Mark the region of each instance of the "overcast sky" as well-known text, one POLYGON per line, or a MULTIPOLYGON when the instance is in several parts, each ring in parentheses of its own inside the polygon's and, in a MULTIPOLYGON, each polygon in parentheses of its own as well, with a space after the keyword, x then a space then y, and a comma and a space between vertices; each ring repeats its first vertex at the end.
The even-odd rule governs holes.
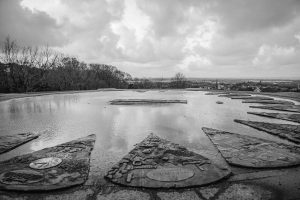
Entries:
POLYGON ((177 72, 181 72, 190 77, 200 77, 259 78, 263 77, 270 78, 278 77, 285 78, 300 78, 300 0, 0 0, 0 40, 3 41, 7 35, 25 45, 48 45, 63 53, 74 56, 88 63, 97 63, 112 64, 136 77, 167 77, 172 76, 177 72))

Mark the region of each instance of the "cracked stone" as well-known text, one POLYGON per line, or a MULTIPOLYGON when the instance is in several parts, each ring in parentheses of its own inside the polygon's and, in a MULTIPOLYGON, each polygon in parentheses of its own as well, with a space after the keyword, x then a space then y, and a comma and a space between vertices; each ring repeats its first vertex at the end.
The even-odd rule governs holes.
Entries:
POLYGON ((298 165, 300 164, 300 147, 275 142, 267 140, 249 136, 228 132, 218 130, 209 128, 202 128, 204 132, 221 153, 228 163, 239 166, 258 168, 263 168, 284 167, 298 165))

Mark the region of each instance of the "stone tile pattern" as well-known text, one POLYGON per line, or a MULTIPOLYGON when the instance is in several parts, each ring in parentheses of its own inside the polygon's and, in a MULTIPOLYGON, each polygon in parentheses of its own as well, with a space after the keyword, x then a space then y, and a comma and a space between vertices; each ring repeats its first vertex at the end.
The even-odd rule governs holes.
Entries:
POLYGON ((53 147, 48 148, 28 154, 16 157, 0 163, 0 189, 29 191, 33 190, 38 191, 58 189, 80 184, 84 183, 88 176, 89 170, 90 154, 93 148, 95 140, 95 134, 53 147), (42 158, 46 158, 48 157, 54 157, 62 159, 62 162, 58 165, 50 168, 42 169, 32 169, 29 165, 34 161, 42 158))
POLYGON ((194 191, 188 191, 180 193, 178 192, 158 192, 157 195, 161 200, 188 200, 186 199, 191 200, 201 200, 198 196, 194 191))
POLYGON ((116 99, 109 102, 111 103, 109 104, 114 105, 128 105, 145 104, 155 104, 172 103, 180 103, 187 104, 187 100, 175 100, 157 99, 116 99))
POLYGON ((300 114, 288 113, 274 113, 258 112, 248 112, 248 114, 250 114, 266 117, 279 119, 283 120, 290 121, 298 123, 300 123, 300 114))
POLYGON ((0 136, 0 154, 7 152, 21 145, 39 137, 39 135, 32 133, 21 133, 17 134, 4 136, 0 136))
POLYGON ((281 111, 294 112, 300 113, 300 105, 265 105, 261 106, 250 106, 250 108, 268 109, 269 110, 277 110, 281 111))
POLYGON ((290 105, 294 105, 294 103, 290 101, 278 100, 261 100, 251 99, 249 100, 245 100, 241 102, 244 103, 251 103, 266 104, 277 104, 290 105))
POLYGON ((147 193, 138 191, 130 190, 122 190, 117 192, 108 194, 100 194, 97 196, 97 200, 150 200, 150 195, 147 193))
POLYGON ((214 164, 207 158, 188 150, 184 147, 161 138, 152 134, 151 134, 139 144, 108 171, 106 178, 110 180, 114 183, 131 186, 151 188, 179 188, 191 186, 196 186, 211 183, 226 177, 230 175, 230 169, 226 167, 222 169, 214 164), (157 176, 156 178, 153 178, 153 174, 157 176))
POLYGON ((264 131, 273 135, 286 139, 295 143, 300 143, 300 125, 282 124, 270 123, 253 121, 239 120, 235 119, 234 121, 238 123, 240 123, 249 126, 258 130, 264 131))
POLYGON ((271 191, 258 186, 243 184, 232 184, 221 194, 217 197, 217 200, 268 200, 275 199, 275 196, 273 192, 271 191))
POLYGON ((245 167, 262 168, 284 167, 298 165, 300 164, 300 147, 288 145, 254 137, 228 132, 218 130, 209 128, 203 128, 203 130, 208 136, 213 143, 218 149, 229 164, 245 167))

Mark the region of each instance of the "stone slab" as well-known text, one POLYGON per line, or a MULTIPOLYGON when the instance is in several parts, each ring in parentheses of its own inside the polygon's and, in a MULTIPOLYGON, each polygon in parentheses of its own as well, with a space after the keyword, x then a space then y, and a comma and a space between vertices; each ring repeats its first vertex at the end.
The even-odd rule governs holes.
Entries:
POLYGON ((41 191, 59 189, 81 184, 85 182, 88 177, 89 170, 90 154, 93 148, 95 140, 95 135, 90 135, 88 136, 52 147, 43 149, 29 154, 18 156, 0 163, 0 189, 9 190, 34 191, 41 191), (57 158, 56 159, 53 165, 53 158, 57 158), (32 163, 36 163, 33 166, 32 163))
POLYGON ((39 135, 32 133, 21 133, 17 134, 4 136, 0 136, 0 154, 7 152, 21 145, 39 137, 39 135))
POLYGON ((128 105, 145 104, 156 104, 173 103, 178 103, 187 104, 187 100, 176 100, 158 99, 116 99, 109 102, 111 103, 109 104, 114 105, 128 105))
POLYGON ((97 196, 97 200, 150 200, 150 195, 147 193, 139 191, 131 190, 123 190, 108 194, 100 194, 97 196))
POLYGON ((293 142, 299 144, 300 142, 300 125, 285 124, 281 124, 262 122, 253 121, 239 120, 235 119, 234 121, 251 127, 261 131, 264 131, 268 133, 293 142))
POLYGON ((259 116, 273 118, 289 121, 296 122, 296 123, 300 123, 300 114, 283 113, 274 113, 258 112, 246 112, 249 114, 257 115, 259 116))
POLYGON ((193 186, 199 186, 212 183, 229 176, 231 172, 228 166, 222 168, 212 163, 208 158, 190 151, 184 147, 161 138, 152 134, 151 134, 140 143, 136 145, 134 149, 131 151, 107 172, 106 178, 114 183, 129 186, 151 188, 181 188, 193 186))
POLYGON ((261 106, 250 106, 250 108, 268 109, 269 110, 277 110, 281 111, 294 112, 300 113, 300 105, 265 105, 261 106))
POLYGON ((228 132, 218 130, 204 127, 203 130, 217 148, 221 153, 228 163, 237 166, 256 168, 270 168, 287 167, 291 166, 300 165, 300 147, 275 142, 259 138, 228 132))
POLYGON ((250 100, 274 100, 274 99, 270 97, 258 96, 234 96, 229 98, 234 99, 250 100))
POLYGON ((294 105, 294 103, 290 101, 278 100, 261 100, 251 99, 249 100, 245 100, 241 102, 244 103, 250 103, 265 104, 275 104, 290 105, 294 105))
POLYGON ((250 94, 238 93, 231 93, 229 94, 222 94, 218 96, 221 97, 230 97, 228 98, 233 97, 250 97, 251 95, 250 94))

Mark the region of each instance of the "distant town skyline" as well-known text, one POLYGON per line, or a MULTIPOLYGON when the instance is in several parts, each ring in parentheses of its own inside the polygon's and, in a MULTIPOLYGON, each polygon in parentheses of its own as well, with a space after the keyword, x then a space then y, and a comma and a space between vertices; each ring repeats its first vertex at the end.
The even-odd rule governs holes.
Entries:
POLYGON ((226 1, 214 0, 114 0, 0 0, 0 41, 3 42, 8 35, 22 45, 38 46, 47 45, 56 50, 67 55, 74 56, 87 63, 100 63, 113 65, 135 77, 171 77, 179 71, 187 77, 213 78, 280 79, 300 79, 300 0, 255 0, 251 1, 241 0, 230 0, 226 1))

